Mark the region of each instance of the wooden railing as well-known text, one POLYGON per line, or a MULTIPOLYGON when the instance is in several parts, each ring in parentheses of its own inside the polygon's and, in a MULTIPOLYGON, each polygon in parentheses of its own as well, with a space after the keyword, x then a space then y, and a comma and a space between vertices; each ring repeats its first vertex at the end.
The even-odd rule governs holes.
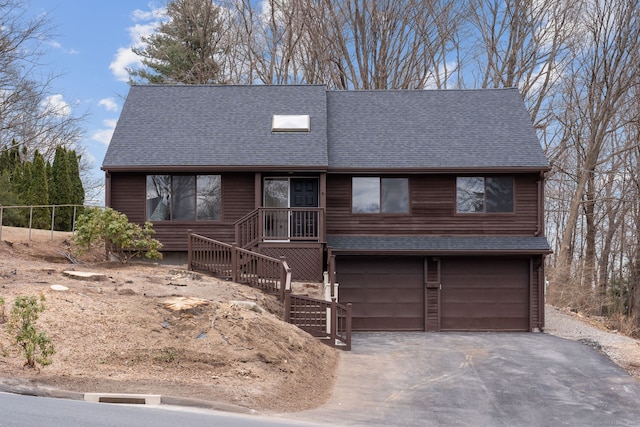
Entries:
POLYGON ((324 241, 324 210, 320 208, 258 208, 242 218, 235 223, 235 235, 238 246, 243 248, 248 249, 263 241, 311 241, 320 242, 324 241))
POLYGON ((349 351, 351 348, 351 327, 352 307, 350 303, 345 306, 336 302, 335 297, 330 301, 321 300, 299 295, 293 295, 289 292, 285 292, 285 321, 294 325, 316 337, 320 338, 322 341, 331 346, 349 351))
POLYGON ((245 249, 249 249, 255 246, 259 243, 262 229, 260 219, 260 213, 258 209, 256 209, 239 220, 235 224, 235 236, 238 246, 245 249))
POLYGON ((336 302, 336 298, 332 295, 332 301, 319 300, 300 295, 291 295, 291 271, 284 259, 276 259, 241 248, 234 244, 224 243, 189 232, 188 237, 188 269, 208 271, 216 275, 228 278, 235 282, 249 284, 277 294, 284 303, 284 320, 304 330, 330 346, 347 350, 351 350, 351 324, 352 312, 351 304, 343 305, 336 302))
POLYGON ((228 278, 237 283, 245 283, 279 295, 283 301, 285 292, 291 285, 291 272, 287 264, 286 260, 273 258, 241 248, 233 244, 224 243, 195 234, 189 232, 188 239, 188 267, 193 270, 199 270, 208 271, 216 275, 228 278))

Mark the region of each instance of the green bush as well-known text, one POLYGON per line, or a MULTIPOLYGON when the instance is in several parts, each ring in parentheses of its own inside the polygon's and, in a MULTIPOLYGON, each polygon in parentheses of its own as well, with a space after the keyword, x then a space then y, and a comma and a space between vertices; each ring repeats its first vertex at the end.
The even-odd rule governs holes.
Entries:
POLYGON ((13 309, 12 307, 9 323, 9 332, 18 346, 22 347, 24 355, 26 359, 25 366, 36 368, 36 362, 42 366, 46 366, 52 363, 51 357, 55 352, 54 347, 50 340, 44 332, 40 331, 36 328, 36 322, 40 313, 44 311, 45 307, 44 303, 45 297, 41 293, 40 298, 29 296, 20 296, 15 299, 13 309))
POLYGON ((151 237, 155 232, 150 222, 146 222, 143 227, 130 222, 126 215, 110 208, 88 208, 77 220, 74 241, 77 245, 76 252, 80 255, 94 248, 106 245, 108 254, 115 256, 121 263, 126 264, 133 258, 144 256, 149 259, 160 259, 163 255, 158 251, 163 247, 161 243, 151 237))

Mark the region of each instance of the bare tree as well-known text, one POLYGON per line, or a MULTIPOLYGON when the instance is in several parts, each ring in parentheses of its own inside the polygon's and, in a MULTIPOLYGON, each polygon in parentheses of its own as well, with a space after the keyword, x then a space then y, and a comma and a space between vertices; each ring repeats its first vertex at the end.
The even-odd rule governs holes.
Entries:
POLYGON ((630 90, 639 83, 637 76, 640 71, 637 66, 640 49, 640 38, 639 5, 637 0, 630 0, 621 2, 607 2, 591 1, 585 11, 583 24, 584 30, 582 44, 576 44, 576 58, 572 63, 570 71, 572 77, 568 82, 565 93, 568 110, 565 114, 573 117, 576 127, 566 135, 577 150, 579 161, 577 166, 575 192, 570 201, 565 228, 561 238, 559 259, 568 268, 572 263, 572 244, 580 210, 587 197, 587 205, 592 202, 593 192, 591 181, 598 165, 602 160, 603 149, 607 140, 630 119, 622 116, 617 112, 629 110, 630 90))
POLYGON ((31 155, 37 149, 48 159, 52 159, 56 146, 61 145, 67 147, 71 146, 79 139, 81 132, 78 125, 81 118, 71 116, 64 106, 61 108, 48 100, 51 93, 51 86, 54 76, 45 74, 41 65, 42 43, 50 38, 51 28, 46 16, 33 19, 27 19, 27 6, 17 0, 0 0, 0 151, 9 149, 15 140, 27 149, 27 155, 31 155))

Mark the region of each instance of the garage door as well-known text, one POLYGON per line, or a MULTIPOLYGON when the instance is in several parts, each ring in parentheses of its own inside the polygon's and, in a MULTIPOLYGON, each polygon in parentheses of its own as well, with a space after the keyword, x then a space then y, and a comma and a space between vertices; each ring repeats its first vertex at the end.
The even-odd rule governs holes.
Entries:
POLYGON ((352 322, 353 330, 370 331, 396 331, 424 330, 424 287, 423 283, 424 263, 423 258, 389 257, 340 257, 336 257, 336 278, 339 285, 339 300, 342 304, 349 302, 353 303, 352 322))
POLYGON ((529 331, 529 259, 465 258, 443 258, 441 262, 441 330, 460 331, 470 330, 483 331, 529 331))

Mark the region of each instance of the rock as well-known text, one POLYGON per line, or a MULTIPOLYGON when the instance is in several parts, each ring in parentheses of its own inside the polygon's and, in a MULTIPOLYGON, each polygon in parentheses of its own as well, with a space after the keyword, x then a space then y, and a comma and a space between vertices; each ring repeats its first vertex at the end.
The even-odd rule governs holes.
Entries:
POLYGON ((55 284, 50 286, 51 289, 57 291, 67 291, 69 288, 63 285, 55 284))
POLYGON ((250 301, 230 301, 230 306, 233 307, 243 308, 248 309, 254 311, 258 313, 262 313, 263 309, 254 302, 250 301))
POLYGON ((67 277, 79 280, 96 281, 106 281, 107 277, 105 274, 89 272, 85 272, 70 270, 61 272, 67 277))

